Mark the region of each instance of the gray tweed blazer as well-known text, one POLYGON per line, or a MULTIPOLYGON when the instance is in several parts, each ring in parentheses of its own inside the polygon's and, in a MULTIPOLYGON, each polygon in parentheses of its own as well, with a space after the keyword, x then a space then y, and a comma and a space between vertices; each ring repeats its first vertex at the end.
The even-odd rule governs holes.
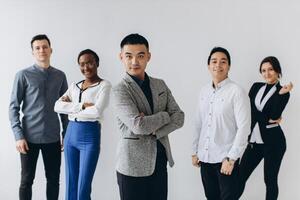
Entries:
POLYGON ((141 89, 135 81, 127 74, 126 74, 119 84, 114 87, 112 91, 113 97, 113 104, 121 136, 117 151, 117 163, 116 170, 120 173, 129 176, 137 177, 150 176, 154 172, 156 157, 156 140, 159 140, 165 148, 169 164, 171 167, 175 164, 172 157, 168 134, 183 126, 184 120, 184 113, 179 107, 171 93, 171 92, 163 80, 149 77, 153 100, 153 114, 146 97, 141 89), (141 117, 140 113, 144 113, 145 116, 141 117))

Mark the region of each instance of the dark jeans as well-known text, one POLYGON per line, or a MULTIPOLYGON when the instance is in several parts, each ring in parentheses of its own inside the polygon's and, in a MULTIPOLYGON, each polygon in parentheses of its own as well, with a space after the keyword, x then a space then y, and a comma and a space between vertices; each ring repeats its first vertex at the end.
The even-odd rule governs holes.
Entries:
POLYGON ((249 144, 246 149, 241 161, 239 175, 238 187, 237 194, 238 198, 242 196, 247 180, 252 173, 261 161, 264 158, 264 179, 266 186, 266 200, 276 200, 278 196, 278 175, 282 159, 284 155, 286 148, 285 141, 284 143, 274 146, 262 144, 249 144))
POLYGON ((235 165, 231 175, 225 175, 220 172, 222 164, 222 163, 211 164, 209 163, 201 163, 200 169, 201 173, 202 180, 207 200, 235 200, 235 195, 237 180, 238 171, 239 166, 238 164, 239 160, 235 161, 235 165))
POLYGON ((20 154, 21 160, 21 182, 19 190, 19 200, 31 200, 32 196, 32 186, 35 176, 36 166, 40 149, 42 154, 47 182, 46 191, 47 200, 57 200, 59 192, 59 180, 61 160, 61 147, 60 142, 54 142, 56 143, 38 144, 28 143, 29 151, 25 154, 20 154))
POLYGON ((154 173, 150 176, 144 177, 137 177, 127 176, 117 172, 117 177, 119 188, 120 196, 121 200, 167 200, 168 187, 167 164, 167 160, 165 152, 162 148, 158 142, 158 151, 154 173))

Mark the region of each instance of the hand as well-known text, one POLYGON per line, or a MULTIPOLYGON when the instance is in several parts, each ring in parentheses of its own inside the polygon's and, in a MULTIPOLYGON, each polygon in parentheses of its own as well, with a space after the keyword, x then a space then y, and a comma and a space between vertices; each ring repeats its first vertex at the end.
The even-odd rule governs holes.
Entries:
POLYGON ((275 120, 271 119, 267 122, 271 123, 275 123, 277 124, 281 123, 282 119, 282 117, 279 118, 275 120))
POLYGON ((142 112, 140 114, 141 119, 142 118, 146 115, 142 112))
POLYGON ((230 160, 224 159, 222 163, 221 169, 220 172, 225 175, 231 175, 232 172, 234 167, 234 161, 230 160))
POLYGON ((192 155, 192 165, 196 167, 200 167, 200 161, 197 155, 192 155))
POLYGON ((27 152, 29 149, 28 145, 25 139, 19 139, 21 140, 17 140, 16 143, 16 147, 17 151, 23 154, 27 154, 27 152))
POLYGON ((291 81, 289 84, 285 85, 280 89, 279 94, 282 95, 287 93, 291 91, 293 87, 293 85, 291 81))
POLYGON ((63 102, 71 102, 70 98, 67 96, 62 96, 61 99, 63 102))
POLYGON ((84 109, 88 107, 94 106, 94 104, 92 103, 84 103, 83 106, 84 109))

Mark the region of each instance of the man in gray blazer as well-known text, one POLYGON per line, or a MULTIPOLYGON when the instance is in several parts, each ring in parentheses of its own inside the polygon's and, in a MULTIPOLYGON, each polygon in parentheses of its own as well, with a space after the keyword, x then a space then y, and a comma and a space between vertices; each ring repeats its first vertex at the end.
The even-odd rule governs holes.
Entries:
POLYGON ((122 80, 113 88, 114 102, 114 106, 121 136, 118 148, 117 171, 117 176, 121 200, 167 200, 167 160, 172 168, 174 164, 169 143, 168 135, 175 130, 183 126, 184 120, 184 113, 179 107, 164 81, 156 78, 149 77, 145 71, 148 62, 151 56, 149 49, 148 41, 142 36, 138 34, 131 34, 122 39, 120 58, 127 72, 122 80))

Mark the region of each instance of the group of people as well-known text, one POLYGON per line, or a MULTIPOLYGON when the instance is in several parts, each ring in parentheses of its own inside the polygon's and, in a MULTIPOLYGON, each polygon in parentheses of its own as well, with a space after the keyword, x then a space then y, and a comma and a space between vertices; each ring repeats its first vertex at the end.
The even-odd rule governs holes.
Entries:
POLYGON ((247 180, 263 158, 264 160, 264 178, 266 186, 266 200, 276 200, 278 196, 278 174, 282 159, 286 149, 286 142, 284 134, 280 126, 281 118, 282 113, 288 102, 289 98, 289 92, 293 87, 292 82, 282 87, 278 81, 282 75, 280 63, 276 57, 270 56, 263 59, 259 67, 259 71, 266 82, 257 82, 253 84, 248 95, 234 82, 228 78, 228 73, 230 68, 231 60, 229 52, 220 46, 212 49, 207 61, 209 70, 212 78, 212 82, 203 87, 200 93, 196 112, 195 123, 195 128, 193 140, 193 146, 192 165, 199 167, 206 196, 208 200, 237 200, 242 196, 247 180))
MULTIPOLYGON (((145 71, 151 56, 147 39, 138 34, 129 34, 121 41, 119 57, 125 68, 126 73, 121 81, 113 88, 109 81, 101 78, 98 73, 100 59, 93 50, 87 49, 80 52, 77 61, 84 79, 68 86, 65 74, 49 64, 52 51, 50 40, 46 35, 35 35, 31 41, 32 53, 35 59, 34 65, 20 71, 16 75, 12 91, 9 109, 9 116, 16 143, 16 147, 21 159, 21 181, 19 189, 19 200, 28 200, 32 199, 32 188, 39 152, 41 151, 47 180, 46 195, 48 200, 57 200, 59 193, 59 181, 62 150, 65 155, 66 185, 65 200, 91 200, 92 181, 100 153, 101 133, 101 125, 103 121, 103 113, 110 101, 110 91, 112 90, 113 106, 121 136, 118 147, 116 173, 121 200, 167 200, 168 190, 167 162, 171 167, 174 165, 168 135, 184 125, 184 113, 179 107, 166 83, 162 80, 149 76, 145 71)), ((243 192, 247 180, 260 161, 264 158, 265 180, 267 191, 266 200, 277 199, 278 193, 277 179, 280 166, 286 147, 285 137, 280 127, 282 113, 289 99, 289 92, 293 87, 291 83, 284 86, 280 86, 281 68, 277 57, 267 57, 261 62, 259 70, 265 80, 265 83, 254 83, 248 95, 234 82, 228 78, 231 61, 230 54, 224 47, 214 47, 208 58, 208 68, 213 80, 201 89, 196 112, 192 162, 194 166, 199 167, 207 200, 232 200, 239 199, 243 192)))

